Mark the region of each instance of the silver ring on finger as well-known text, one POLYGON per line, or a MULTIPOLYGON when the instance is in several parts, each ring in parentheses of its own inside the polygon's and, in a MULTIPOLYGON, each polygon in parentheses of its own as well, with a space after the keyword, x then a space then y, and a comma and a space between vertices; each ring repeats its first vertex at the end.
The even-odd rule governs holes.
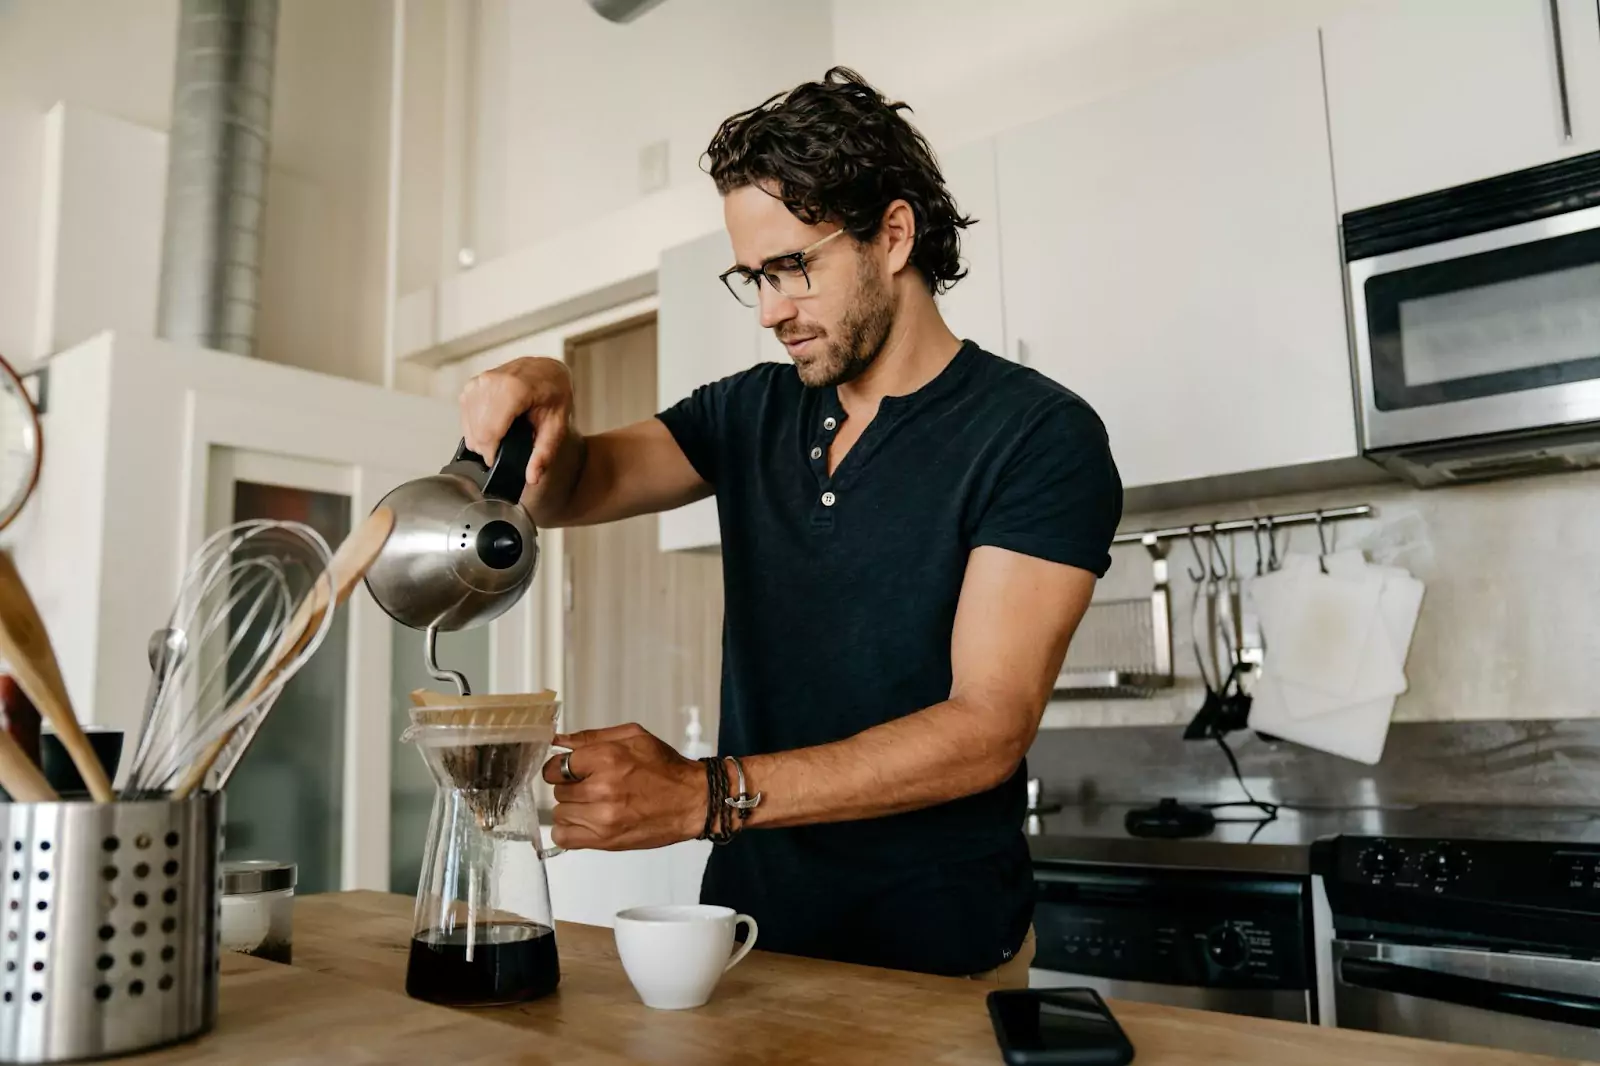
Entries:
POLYGON ((572 771, 571 762, 573 752, 569 751, 562 754, 559 761, 559 770, 563 780, 569 783, 575 783, 582 779, 572 771))

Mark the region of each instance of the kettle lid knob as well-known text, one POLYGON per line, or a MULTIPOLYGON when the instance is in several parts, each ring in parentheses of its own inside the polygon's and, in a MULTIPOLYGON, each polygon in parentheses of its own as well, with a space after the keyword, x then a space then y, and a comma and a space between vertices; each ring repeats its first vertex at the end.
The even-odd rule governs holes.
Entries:
POLYGON ((524 546, 523 537, 514 524, 497 518, 483 525, 477 535, 475 547, 480 560, 487 566, 495 570, 506 570, 516 565, 521 559, 524 546))

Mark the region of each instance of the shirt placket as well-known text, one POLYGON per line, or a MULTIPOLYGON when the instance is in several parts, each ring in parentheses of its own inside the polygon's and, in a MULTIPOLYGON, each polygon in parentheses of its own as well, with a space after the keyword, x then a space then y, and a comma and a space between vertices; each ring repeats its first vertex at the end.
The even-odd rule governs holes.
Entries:
POLYGON ((817 486, 812 512, 811 526, 818 531, 832 530, 839 496, 828 468, 828 459, 831 446, 846 416, 835 396, 831 402, 823 405, 808 446, 807 458, 817 486))

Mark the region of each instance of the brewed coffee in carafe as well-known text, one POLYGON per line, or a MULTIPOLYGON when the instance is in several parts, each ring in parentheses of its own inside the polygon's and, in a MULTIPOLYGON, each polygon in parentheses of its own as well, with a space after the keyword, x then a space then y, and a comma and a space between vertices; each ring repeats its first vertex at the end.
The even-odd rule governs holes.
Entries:
POLYGON ((410 726, 400 738, 417 746, 437 787, 424 855, 407 970, 406 992, 415 998, 454 1006, 509 1004, 533 999, 553 992, 559 981, 558 955, 543 860, 560 850, 541 848, 534 785, 553 738, 556 705, 552 695, 448 697, 415 693, 410 726))

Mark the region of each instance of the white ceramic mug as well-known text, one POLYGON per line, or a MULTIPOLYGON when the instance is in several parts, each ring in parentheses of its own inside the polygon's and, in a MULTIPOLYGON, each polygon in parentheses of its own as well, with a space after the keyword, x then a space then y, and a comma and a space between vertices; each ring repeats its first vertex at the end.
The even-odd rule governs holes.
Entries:
POLYGON ((754 919, 726 907, 707 905, 664 905, 632 908, 617 913, 613 930, 623 967, 641 1000, 650 1008, 674 1010, 698 1007, 707 1002, 722 974, 743 960, 756 943, 758 928, 754 919), (745 942, 734 952, 736 928, 740 922, 749 926, 745 942))

